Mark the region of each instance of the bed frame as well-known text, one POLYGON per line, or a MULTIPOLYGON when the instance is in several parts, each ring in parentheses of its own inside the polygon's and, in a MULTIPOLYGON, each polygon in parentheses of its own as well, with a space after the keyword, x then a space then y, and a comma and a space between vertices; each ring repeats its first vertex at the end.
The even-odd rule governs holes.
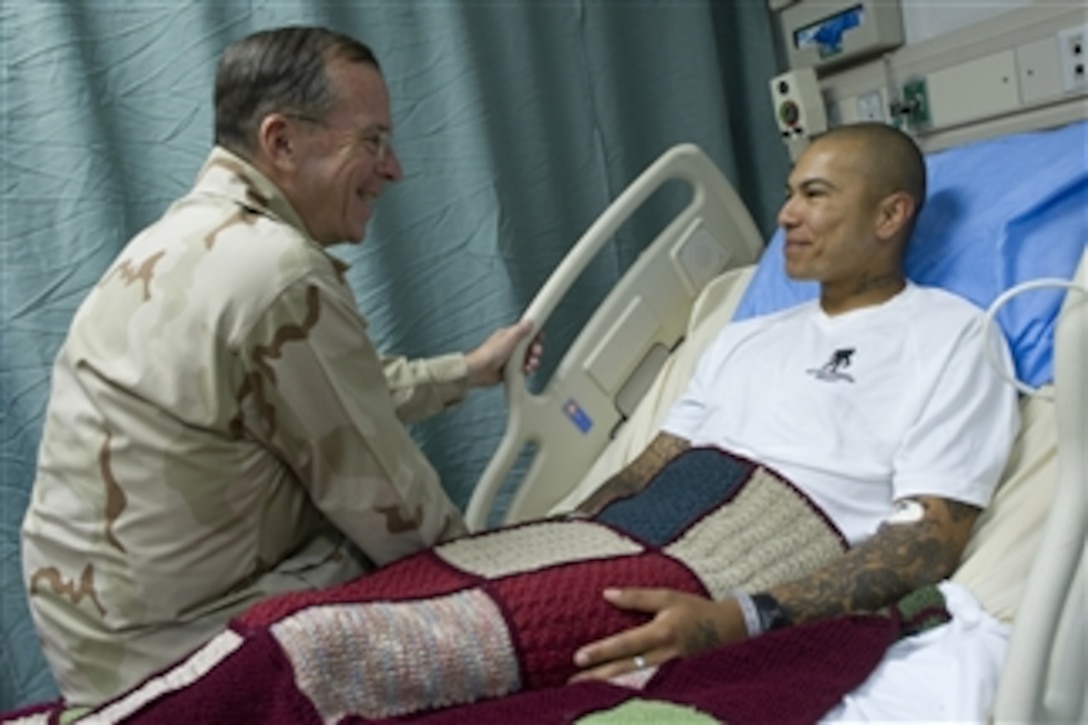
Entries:
MULTIPOLYGON (((500 519, 491 513, 498 494, 513 494, 500 521, 508 523, 549 514, 563 500, 597 482, 603 459, 623 460, 636 450, 617 451, 616 439, 662 368, 678 358, 692 304, 713 307, 716 318, 729 319, 763 247, 763 240, 729 184, 695 146, 673 147, 631 184, 586 232, 530 305, 524 316, 540 329, 574 279, 634 209, 668 181, 679 180, 692 187, 692 202, 657 236, 577 337, 541 393, 531 394, 517 365, 505 369, 510 418, 505 436, 479 482, 466 512, 470 528, 479 529, 500 519), (511 482, 511 470, 526 468, 519 480, 511 482)), ((1055 492, 1016 613, 1010 644, 991 716, 995 722, 1082 721, 1088 716, 1088 551, 1088 293, 1088 246, 1075 276, 1077 291, 1067 292, 1055 335, 1055 414, 1059 433, 1055 492)), ((838 122, 856 121, 859 97, 878 89, 887 104, 899 99, 898 81, 923 79, 929 84, 932 116, 926 125, 906 126, 926 152, 1011 133, 1059 126, 1088 117, 1088 88, 1068 89, 1059 78, 1059 45, 1070 31, 1088 28, 1081 2, 1034 3, 962 30, 902 48, 869 62, 821 76, 820 93, 838 122), (962 96, 968 86, 984 96, 980 104, 962 96)))

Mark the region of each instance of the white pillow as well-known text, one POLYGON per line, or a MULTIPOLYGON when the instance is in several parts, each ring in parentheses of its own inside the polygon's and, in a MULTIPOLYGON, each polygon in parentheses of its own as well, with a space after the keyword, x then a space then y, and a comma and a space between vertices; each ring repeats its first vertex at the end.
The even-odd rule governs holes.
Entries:
MULTIPOLYGON (((1021 401, 1021 428, 994 499, 978 520, 960 566, 952 579, 968 588, 994 617, 1007 623, 1013 620, 1030 569, 1039 546, 1045 520, 1051 505, 1057 478, 1057 458, 1058 436, 1054 402, 1034 395, 1021 401)), ((1046 394, 1053 395, 1053 386, 1044 386, 1046 394)))

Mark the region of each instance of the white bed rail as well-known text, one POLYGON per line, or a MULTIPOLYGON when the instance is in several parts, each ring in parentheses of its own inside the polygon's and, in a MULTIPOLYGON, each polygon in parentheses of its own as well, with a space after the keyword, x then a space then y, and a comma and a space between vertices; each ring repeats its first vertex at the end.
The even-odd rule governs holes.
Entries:
POLYGON ((1074 286, 1068 291, 1055 332, 1054 366, 1058 436, 1058 480, 1046 525, 1018 610, 993 712, 993 721, 1003 723, 1052 722, 1084 722, 1088 714, 1088 618, 1088 564, 1086 557, 1088 530, 1088 326, 1088 251, 1084 252, 1074 286))
MULTIPOLYGON (((691 187, 691 199, 646 248, 580 332, 541 394, 530 393, 519 365, 505 366, 505 385, 509 409, 506 433, 474 491, 465 518, 474 531, 486 527, 495 498, 528 445, 537 448, 503 518, 504 523, 542 516, 577 484, 620 425, 628 417, 684 333, 692 304, 702 289, 718 274, 756 262, 763 248, 763 239, 742 202, 715 164, 695 145, 685 144, 670 148, 626 188, 584 234, 545 283, 524 314, 538 331, 587 265, 637 209, 669 181, 680 181, 691 187)), ((514 352, 511 359, 521 359, 530 341, 527 337, 514 352)))

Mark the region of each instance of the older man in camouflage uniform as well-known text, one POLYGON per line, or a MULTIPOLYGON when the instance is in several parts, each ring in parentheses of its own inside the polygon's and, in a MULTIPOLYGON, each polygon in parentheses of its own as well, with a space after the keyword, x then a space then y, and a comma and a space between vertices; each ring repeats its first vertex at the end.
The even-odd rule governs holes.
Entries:
MULTIPOLYGON (((474 352, 418 361, 378 357, 344 276, 344 265, 324 251, 329 244, 362 240, 373 202, 387 183, 401 178, 401 168, 389 142, 391 125, 387 90, 371 50, 349 38, 318 28, 288 28, 252 35, 227 50, 218 69, 216 89, 216 144, 192 191, 130 243, 80 307, 56 362, 37 475, 23 530, 24 570, 32 613, 61 692, 72 705, 92 705, 120 692, 203 643, 248 604, 273 593, 339 582, 465 531, 462 518, 403 425, 443 410, 461 399, 472 384, 495 384, 515 344, 529 332, 527 323, 499 330, 474 352)), ((535 344, 525 365, 534 368, 539 350, 535 344)))

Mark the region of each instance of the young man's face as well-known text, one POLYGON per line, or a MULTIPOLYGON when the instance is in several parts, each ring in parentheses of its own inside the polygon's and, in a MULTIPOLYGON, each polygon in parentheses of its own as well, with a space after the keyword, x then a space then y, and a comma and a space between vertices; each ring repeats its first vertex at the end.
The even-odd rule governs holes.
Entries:
POLYGON ((830 284, 845 282, 857 277, 871 260, 874 252, 877 205, 873 194, 867 187, 867 178, 857 160, 863 151, 859 144, 843 141, 816 140, 800 157, 787 181, 787 198, 778 215, 778 220, 785 233, 785 264, 787 274, 792 278, 830 284))
POLYGON ((372 212, 372 206, 386 183, 399 180, 403 172, 389 141, 391 126, 388 91, 378 70, 371 64, 333 61, 327 70, 341 100, 323 120, 288 116, 288 121, 301 126, 293 137, 297 145, 296 162, 287 196, 313 238, 324 246, 345 241, 358 242, 362 240, 372 212))

